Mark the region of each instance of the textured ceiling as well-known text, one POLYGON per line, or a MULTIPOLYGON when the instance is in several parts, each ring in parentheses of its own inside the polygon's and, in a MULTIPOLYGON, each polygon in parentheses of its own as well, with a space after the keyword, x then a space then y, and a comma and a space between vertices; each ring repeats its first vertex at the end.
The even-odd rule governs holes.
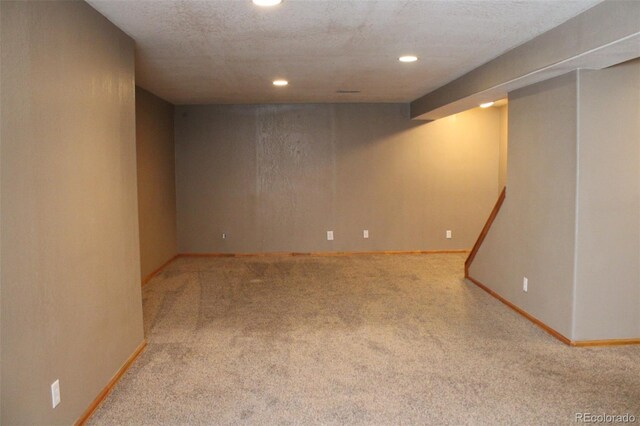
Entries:
POLYGON ((514 47, 556 26, 596 4, 600 0, 421 0, 344 0, 308 1, 284 0, 281 5, 271 8, 258 8, 249 0, 203 1, 128 1, 88 0, 91 5, 134 39, 137 45, 136 76, 139 85, 175 104, 231 103, 350 102, 407 102, 427 93, 514 47), (405 64, 398 62, 397 57, 404 54, 415 54, 421 59, 415 63, 405 64), (291 83, 285 88, 272 87, 271 80, 284 77, 291 83), (337 94, 337 90, 359 90, 361 93, 337 94))

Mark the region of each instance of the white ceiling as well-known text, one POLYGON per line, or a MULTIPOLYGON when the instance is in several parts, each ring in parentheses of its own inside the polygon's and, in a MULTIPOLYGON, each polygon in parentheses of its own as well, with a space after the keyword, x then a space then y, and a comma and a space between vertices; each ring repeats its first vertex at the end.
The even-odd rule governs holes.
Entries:
POLYGON ((417 98, 597 4, 600 0, 464 0, 284 0, 281 5, 271 8, 258 8, 249 0, 185 1, 139 1, 87 0, 91 5, 134 39, 137 45, 136 72, 137 84, 174 104, 235 103, 353 102, 408 102, 417 98), (402 64, 396 58, 402 54, 415 54, 421 59, 416 63, 402 64), (291 83, 285 88, 272 87, 271 80, 284 77, 291 83), (359 94, 337 94, 336 90, 361 90, 359 94))

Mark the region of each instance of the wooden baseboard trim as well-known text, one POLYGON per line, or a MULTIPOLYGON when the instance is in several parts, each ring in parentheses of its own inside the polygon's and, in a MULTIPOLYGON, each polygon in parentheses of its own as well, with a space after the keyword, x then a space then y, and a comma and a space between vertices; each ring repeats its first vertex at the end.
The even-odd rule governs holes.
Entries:
POLYGON ((501 208, 506 197, 506 186, 501 191, 497 201, 492 210, 489 217, 482 230, 477 240, 471 250, 465 262, 464 266, 465 276, 468 276, 469 272, 469 268, 481 246, 489 231, 501 208))
POLYGON ((568 345, 571 345, 571 340, 528 313, 507 300, 480 282, 467 275, 465 278, 516 312, 533 323, 547 333, 555 338, 568 345))
POLYGON ((454 249, 450 250, 428 250, 406 251, 365 251, 343 252, 313 252, 309 254, 312 256, 325 256, 329 257, 334 256, 347 256, 370 255, 411 255, 422 254, 426 255, 433 254, 446 254, 463 253, 467 253, 470 251, 467 249, 454 249))
POLYGON ((510 302, 483 284, 466 274, 465 278, 495 298, 525 318, 533 323, 547 333, 567 345, 575 347, 613 346, 626 345, 635 345, 640 344, 640 338, 622 339, 591 340, 575 341, 571 340, 520 308, 510 302))
POLYGON ((292 256, 313 256, 322 257, 345 256, 370 255, 396 255, 419 254, 440 254, 463 253, 468 253, 469 249, 455 249, 453 250, 429 250, 407 251, 364 251, 342 252, 274 252, 252 253, 181 253, 176 257, 263 257, 292 256))
POLYGON ((74 424, 74 426, 83 426, 91 416, 110 392, 119 380, 144 349, 147 343, 146 340, 143 340, 125 362, 102 390, 78 419, 74 424))
POLYGON ((640 338, 632 338, 630 339, 616 339, 594 340, 572 341, 571 345, 577 347, 583 347, 606 346, 634 345, 640 345, 640 338))
POLYGON ((159 273, 167 266, 177 258, 181 255, 177 254, 176 254, 165 262, 159 267, 149 274, 148 274, 144 277, 142 279, 141 285, 143 286, 148 283, 151 279, 159 273))

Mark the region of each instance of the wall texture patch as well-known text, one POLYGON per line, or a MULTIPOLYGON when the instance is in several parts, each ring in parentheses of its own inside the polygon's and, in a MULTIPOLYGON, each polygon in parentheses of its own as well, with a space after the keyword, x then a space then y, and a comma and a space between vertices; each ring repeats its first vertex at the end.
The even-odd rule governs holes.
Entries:
POLYGON ((307 104, 300 105, 179 106, 175 114, 178 235, 179 252, 291 252, 459 249, 471 247, 498 195, 500 112, 498 108, 476 109, 431 123, 408 120, 405 104, 307 104), (335 240, 328 241, 325 232, 334 231, 335 240), (453 230, 453 239, 445 239, 446 230, 453 230), (368 239, 362 238, 365 229, 371 233, 368 239))

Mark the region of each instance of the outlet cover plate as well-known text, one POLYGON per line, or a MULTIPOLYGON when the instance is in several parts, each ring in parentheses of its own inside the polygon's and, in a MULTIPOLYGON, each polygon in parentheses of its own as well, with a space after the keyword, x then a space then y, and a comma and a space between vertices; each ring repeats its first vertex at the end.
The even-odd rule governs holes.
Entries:
POLYGON ((55 380, 51 385, 52 408, 56 408, 60 403, 61 398, 60 397, 60 389, 59 380, 55 380))

